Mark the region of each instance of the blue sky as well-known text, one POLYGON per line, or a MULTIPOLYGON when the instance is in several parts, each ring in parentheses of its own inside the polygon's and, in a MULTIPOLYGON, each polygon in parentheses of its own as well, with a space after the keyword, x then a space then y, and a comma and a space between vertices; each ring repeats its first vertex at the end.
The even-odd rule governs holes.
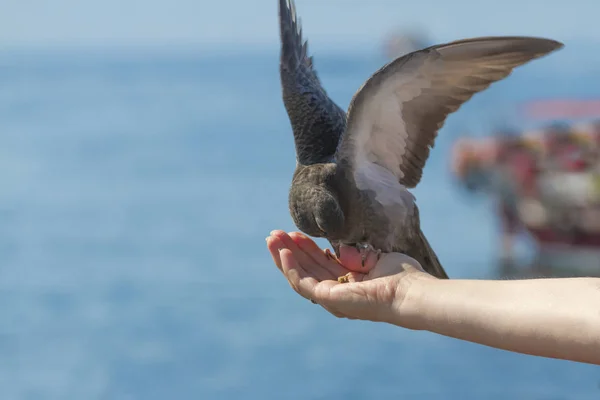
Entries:
MULTIPOLYGON (((0 18, 0 46, 30 46, 41 47, 59 45, 196 45, 219 46, 226 45, 275 46, 278 40, 276 24, 276 0, 95 0, 3 0, 0 18)), ((582 38, 600 42, 598 23, 600 16, 600 0, 507 0, 501 1, 467 0, 297 0, 296 5, 313 48, 370 46, 387 32, 398 27, 424 27, 435 41, 443 41, 472 36, 518 34, 546 36, 565 41, 582 38)))

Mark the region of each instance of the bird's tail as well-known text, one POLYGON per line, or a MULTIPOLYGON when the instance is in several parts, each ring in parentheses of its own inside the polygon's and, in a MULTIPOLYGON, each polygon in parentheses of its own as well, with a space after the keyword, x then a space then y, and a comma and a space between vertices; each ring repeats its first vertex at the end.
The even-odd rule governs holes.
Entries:
POLYGON ((417 259, 421 264, 424 270, 428 273, 440 279, 449 279, 436 254, 430 245, 423 232, 419 229, 418 245, 421 255, 420 259, 417 259))

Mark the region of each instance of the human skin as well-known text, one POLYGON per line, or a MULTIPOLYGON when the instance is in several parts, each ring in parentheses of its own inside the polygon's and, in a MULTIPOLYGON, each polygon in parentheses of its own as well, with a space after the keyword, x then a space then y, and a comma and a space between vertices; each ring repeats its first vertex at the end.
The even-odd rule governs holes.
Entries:
POLYGON ((339 262, 330 258, 309 237, 297 232, 288 234, 282 231, 273 231, 267 239, 267 245, 276 265, 284 275, 293 289, 302 296, 317 303, 337 317, 383 322, 414 330, 424 330, 455 338, 514 352, 600 365, 600 278, 576 278, 499 281, 489 280, 439 280, 424 272, 416 260, 399 253, 384 254, 376 264, 364 269, 360 264, 358 252, 343 254, 339 262), (337 277, 348 276, 348 283, 339 283, 337 277))

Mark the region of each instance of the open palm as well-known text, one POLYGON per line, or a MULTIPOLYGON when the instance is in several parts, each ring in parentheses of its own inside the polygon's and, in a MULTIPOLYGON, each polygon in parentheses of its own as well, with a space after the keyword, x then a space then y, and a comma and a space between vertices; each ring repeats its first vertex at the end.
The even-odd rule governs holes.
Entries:
POLYGON ((282 231, 273 231, 267 239, 267 245, 276 265, 283 273, 294 290, 302 296, 322 306, 336 316, 346 318, 390 322, 393 307, 400 306, 410 286, 412 279, 421 268, 417 261, 403 254, 397 253, 384 254, 379 261, 369 268, 354 266, 347 267, 330 257, 309 238, 301 233, 295 232, 288 234, 282 231), (337 278, 345 276, 348 283, 340 283, 337 278))

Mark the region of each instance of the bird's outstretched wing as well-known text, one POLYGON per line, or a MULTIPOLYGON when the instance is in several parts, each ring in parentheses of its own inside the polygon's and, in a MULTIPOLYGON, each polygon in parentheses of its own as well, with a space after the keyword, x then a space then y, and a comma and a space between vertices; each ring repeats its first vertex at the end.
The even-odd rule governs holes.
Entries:
POLYGON ((423 169, 438 132, 449 114, 455 111, 475 94, 487 88, 491 84, 508 76, 514 68, 547 54, 562 47, 562 43, 542 38, 520 37, 482 37, 433 46, 401 57, 386 65, 365 82, 352 99, 348 112, 347 128, 340 142, 336 158, 350 166, 355 177, 364 182, 375 179, 390 180, 395 179, 408 188, 415 187, 421 179, 423 169))
POLYGON ((313 67, 313 60, 308 54, 308 44, 303 40, 300 22, 297 16, 293 0, 279 0, 279 18, 281 45, 280 64, 280 71, 283 99, 293 130, 298 162, 306 165, 331 159, 337 148, 339 139, 344 130, 346 122, 346 113, 331 100, 322 86, 313 67))

